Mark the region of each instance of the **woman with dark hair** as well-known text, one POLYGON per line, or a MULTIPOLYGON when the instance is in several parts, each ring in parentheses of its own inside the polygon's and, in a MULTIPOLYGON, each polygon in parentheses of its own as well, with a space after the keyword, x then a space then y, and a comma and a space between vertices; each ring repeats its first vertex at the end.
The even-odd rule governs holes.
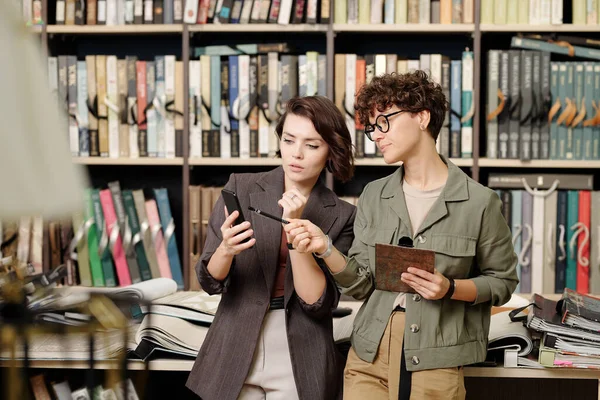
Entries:
POLYGON ((225 188, 237 193, 246 222, 234 226, 238 211, 228 214, 221 196, 217 202, 209 220, 208 237, 196 269, 201 287, 210 294, 222 294, 219 307, 187 382, 187 386, 204 400, 263 399, 278 399, 329 400, 341 397, 343 358, 336 348, 333 338, 331 311, 338 305, 339 293, 336 284, 322 260, 329 254, 298 252, 290 245, 281 222, 247 211, 249 206, 287 220, 301 218, 312 221, 342 253, 347 252, 352 242, 355 207, 341 200, 325 186, 321 178, 323 170, 328 169, 338 180, 347 181, 353 176, 353 152, 351 138, 342 115, 331 100, 323 96, 295 98, 289 101, 276 129, 283 165, 265 173, 232 174, 225 188))
POLYGON ((483 361, 486 355, 491 307, 501 305, 508 301, 518 282, 516 267, 517 260, 508 226, 502 214, 501 202, 496 193, 471 179, 447 158, 437 154, 436 143, 447 109, 447 101, 440 87, 421 70, 405 74, 386 74, 376 77, 359 91, 355 106, 368 138, 377 144, 387 165, 403 162, 390 176, 368 183, 358 200, 354 242, 347 255, 328 246, 319 227, 309 221, 295 220, 284 227, 297 252, 329 251, 325 261, 343 293, 365 301, 355 318, 350 350, 344 373, 344 399, 465 400, 463 366, 483 361), (410 267, 400 277, 410 290, 393 291, 399 286, 375 286, 377 243, 409 246, 434 252, 434 272, 410 267))

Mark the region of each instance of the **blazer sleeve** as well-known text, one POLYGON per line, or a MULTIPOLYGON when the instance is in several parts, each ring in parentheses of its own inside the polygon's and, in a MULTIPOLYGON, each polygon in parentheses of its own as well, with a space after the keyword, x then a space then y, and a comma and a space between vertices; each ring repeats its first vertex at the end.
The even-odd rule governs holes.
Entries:
MULTIPOLYGON (((326 287, 320 298, 314 304, 306 304, 298 295, 297 297, 301 308, 308 314, 317 319, 323 318, 329 315, 330 311, 338 306, 340 294, 337 284, 323 260, 315 257, 317 263, 325 275, 326 279, 326 287)), ((356 208, 355 207, 346 222, 340 233, 336 238, 332 238, 332 243, 342 254, 346 255, 352 243, 354 235, 353 230, 354 222, 356 214, 356 208)))
MULTIPOLYGON (((208 224, 207 235, 202 254, 195 267, 198 279, 202 289, 211 295, 225 293, 229 284, 232 272, 235 266, 235 257, 228 275, 223 281, 216 280, 209 272, 207 268, 209 262, 214 253, 222 241, 222 237, 220 229, 225 219, 223 196, 219 196, 211 214, 208 224)), ((236 190, 236 179, 235 174, 231 174, 229 180, 224 188, 234 191, 236 190)))
POLYGON ((477 304, 491 301, 491 306, 499 306, 509 301, 519 281, 516 269, 517 259, 512 242, 512 236, 507 223, 502 213, 502 202, 495 192, 492 192, 482 218, 480 233, 477 244, 477 264, 480 271, 480 275, 472 279, 476 285, 477 291, 476 299, 472 304, 477 304))

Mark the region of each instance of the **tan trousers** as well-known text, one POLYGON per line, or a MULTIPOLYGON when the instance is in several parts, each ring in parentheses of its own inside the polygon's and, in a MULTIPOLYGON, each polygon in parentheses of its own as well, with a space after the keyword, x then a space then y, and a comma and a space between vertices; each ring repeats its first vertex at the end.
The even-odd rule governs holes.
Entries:
MULTIPOLYGON (((405 312, 392 312, 383 336, 374 363, 365 362, 356 355, 354 349, 350 349, 344 373, 344 400, 382 399, 398 400, 401 357, 405 320, 405 312)), ((412 373, 411 390, 410 400, 464 400, 466 396, 463 367, 418 371, 412 373)))
POLYGON ((287 338, 284 310, 270 310, 265 316, 249 373, 238 398, 244 400, 294 400, 299 399, 293 373, 287 338))

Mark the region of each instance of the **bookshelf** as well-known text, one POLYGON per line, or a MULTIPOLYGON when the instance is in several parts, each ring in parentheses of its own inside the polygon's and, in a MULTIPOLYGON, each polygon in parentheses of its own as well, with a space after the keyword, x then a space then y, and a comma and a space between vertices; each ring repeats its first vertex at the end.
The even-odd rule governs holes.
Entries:
POLYGON ((333 32, 369 32, 392 33, 403 33, 434 34, 473 33, 475 30, 475 24, 405 24, 401 25, 381 24, 333 24, 333 32))
POLYGON ((46 26, 47 32, 49 34, 78 35, 118 35, 131 35, 154 34, 182 34, 183 30, 183 24, 166 24, 162 25, 158 24, 156 25, 119 25, 115 26, 99 25, 85 25, 81 26, 63 25, 50 25, 46 26))
MULTIPOLYGON (((512 24, 500 25, 480 23, 481 0, 474 0, 474 24, 409 24, 401 25, 379 24, 334 24, 334 1, 331 2, 330 19, 329 24, 217 24, 195 25, 180 24, 108 26, 104 25, 86 26, 51 25, 31 26, 30 30, 41 37, 42 52, 49 52, 49 40, 64 37, 64 42, 81 37, 87 43, 105 38, 116 41, 122 38, 131 41, 153 38, 167 38, 178 45, 171 51, 178 54, 178 60, 183 61, 184 87, 189 87, 189 61, 192 57, 191 46, 212 44, 213 39, 220 43, 242 40, 246 43, 258 42, 293 41, 300 43, 307 39, 320 45, 326 55, 327 67, 326 91, 328 97, 334 99, 334 56, 336 52, 343 52, 342 46, 352 49, 354 39, 364 40, 376 52, 381 41, 385 41, 391 51, 400 52, 397 42, 412 38, 423 38, 427 40, 456 46, 456 39, 467 37, 474 56, 474 85, 473 96, 475 107, 473 126, 473 158, 451 160, 457 165, 465 169, 472 178, 485 184, 487 171, 491 169, 502 169, 512 171, 523 169, 562 169, 579 170, 600 169, 600 161, 544 160, 531 161, 487 159, 481 155, 481 140, 485 140, 485 100, 482 96, 482 89, 485 85, 486 46, 482 48, 482 41, 495 41, 495 35, 506 37, 517 33, 538 32, 598 33, 598 25, 544 25, 512 24)), ((174 159, 144 158, 131 159, 87 158, 73 158, 74 163, 96 168, 126 167, 137 168, 156 168, 169 167, 181 182, 181 189, 174 196, 181 196, 179 201, 182 206, 182 235, 176 239, 181 248, 181 257, 187 289, 190 267, 189 253, 188 198, 188 187, 193 180, 192 170, 199 170, 208 176, 215 168, 239 171, 247 166, 252 170, 280 165, 279 159, 261 158, 240 159, 202 158, 189 158, 189 92, 184 89, 184 125, 182 141, 183 155, 174 159)), ((360 176, 368 170, 386 166, 382 159, 364 159, 356 160, 356 176, 360 176)), ((55 0, 42 0, 43 20, 48 22, 48 4, 55 0)), ((331 174, 327 174, 327 184, 334 188, 331 174)), ((141 51, 147 52, 153 50, 140 46, 141 51)), ((501 48, 503 44, 493 45, 501 48)))
POLYGON ((141 165, 152 166, 183 166, 183 157, 169 158, 117 158, 95 157, 74 157, 72 160, 74 164, 89 165, 136 165, 143 166, 141 165))

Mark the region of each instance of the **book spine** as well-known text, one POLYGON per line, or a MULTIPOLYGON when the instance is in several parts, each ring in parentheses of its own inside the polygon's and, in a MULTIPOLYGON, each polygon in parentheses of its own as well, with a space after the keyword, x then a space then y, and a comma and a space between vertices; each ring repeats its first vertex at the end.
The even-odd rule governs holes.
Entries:
MULTIPOLYGON (((143 191, 141 189, 132 191, 136 211, 139 219, 141 240, 143 244, 144 252, 148 261, 148 262, 152 279, 161 277, 155 248, 154 247, 152 233, 146 211, 146 202, 143 191)), ((141 271, 143 277, 144 273, 145 272, 141 271)))
POLYGON ((557 211, 557 218, 556 223, 557 229, 556 242, 556 246, 555 279, 555 288, 554 293, 562 293, 566 285, 566 277, 567 241, 566 243, 568 228, 567 224, 568 204, 568 192, 564 190, 558 190, 557 211))
POLYGON ((146 212, 150 228, 153 238, 152 242, 156 253, 160 275, 160 277, 173 278, 169 262, 165 240, 157 207, 156 200, 152 199, 150 200, 146 200, 145 204, 146 208, 146 212))
POLYGON ((190 149, 189 154, 190 158, 198 158, 202 157, 202 138, 201 115, 202 106, 201 101, 201 62, 198 60, 189 60, 189 104, 190 110, 189 114, 190 144, 190 149))
POLYGON ((125 256, 128 269, 132 283, 137 283, 141 281, 140 270, 137 260, 135 251, 132 240, 133 236, 131 225, 126 212, 119 181, 113 181, 108 183, 108 185, 117 219, 119 232, 121 236, 123 252, 125 256))
POLYGON ((550 83, 551 64, 549 53, 542 52, 540 58, 540 81, 539 85, 540 89, 538 107, 538 123, 540 134, 540 148, 539 155, 541 159, 548 159, 550 156, 550 124, 548 120, 548 116, 552 103, 552 99, 550 83))
POLYGON ((159 140, 160 118, 157 105, 159 105, 157 98, 157 61, 146 61, 146 82, 147 104, 150 106, 146 112, 147 124, 147 139, 146 144, 148 157, 158 157, 159 147, 159 140))
POLYGON ((229 67, 227 57, 220 60, 220 75, 219 110, 221 123, 219 131, 220 137, 220 157, 224 159, 231 158, 231 148, 232 144, 231 135, 231 120, 230 120, 227 106, 228 102, 229 84, 229 67))
POLYGON ((107 56, 101 55, 96 55, 96 75, 98 115, 99 119, 98 123, 99 151, 101 157, 109 157, 109 138, 108 115, 108 108, 105 101, 107 94, 107 56))
POLYGON ((105 286, 109 287, 113 287, 117 285, 114 269, 113 261, 108 246, 108 231, 105 226, 105 222, 104 215, 100 198, 100 191, 96 189, 92 189, 91 198, 94 210, 94 215, 97 229, 98 247, 98 253, 100 256, 105 286))
POLYGON ((130 157, 129 140, 129 129, 127 117, 127 113, 128 109, 127 104, 128 87, 127 72, 127 59, 122 59, 117 61, 117 74, 118 78, 117 82, 118 88, 118 95, 117 99, 119 126, 119 157, 126 158, 130 157))
POLYGON ((554 62, 551 64, 550 81, 550 86, 552 105, 556 111, 551 110, 548 115, 548 119, 550 122, 550 152, 549 159, 558 159, 558 129, 557 120, 560 109, 560 101, 558 85, 559 77, 559 64, 554 62))
POLYGON ((164 122, 164 141, 165 153, 164 157, 174 159, 176 155, 176 140, 175 113, 168 110, 166 105, 171 104, 171 108, 175 102, 176 90, 176 58, 172 55, 168 55, 164 57, 164 83, 165 87, 164 92, 165 98, 164 109, 165 113, 164 122))
POLYGON ((109 240, 109 248, 115 263, 115 268, 119 283, 119 286, 126 286, 132 284, 131 278, 123 247, 121 234, 119 232, 119 228, 117 223, 117 219, 111 194, 110 189, 100 190, 100 200, 105 221, 105 227, 109 240))
POLYGON ((162 188, 160 189, 154 189, 154 192, 164 236, 165 243, 169 261, 172 277, 175 281, 177 283, 178 289, 183 289, 184 285, 179 254, 175 234, 175 226, 170 207, 167 189, 162 188))
POLYGON ((90 157, 89 129, 88 110, 87 106, 88 94, 88 84, 87 67, 85 61, 78 61, 77 64, 77 114, 77 119, 79 142, 79 156, 84 157, 90 157))
POLYGON ((110 158, 119 158, 120 153, 119 146, 119 124, 118 101, 118 87, 117 56, 106 56, 106 92, 107 100, 105 101, 108 111, 108 152, 110 158))
POLYGON ((97 93, 96 62, 96 57, 87 55, 85 58, 87 73, 87 101, 89 106, 87 115, 89 123, 89 155, 93 157, 99 156, 98 118, 96 118, 98 110, 95 104, 97 104, 97 93), (92 112, 92 108, 96 109, 92 112))
POLYGON ((590 258, 590 244, 589 240, 590 234, 591 212, 591 191, 579 191, 579 204, 578 221, 580 225, 580 232, 577 241, 577 248, 576 252, 577 256, 577 269, 576 288, 577 292, 582 294, 589 293, 589 289, 590 271, 589 266, 590 258))
POLYGON ((94 207, 94 203, 92 200, 92 194, 93 190, 88 188, 84 190, 84 214, 85 226, 88 227, 84 237, 88 248, 90 271, 91 269, 91 280, 92 286, 99 287, 105 286, 103 269, 98 251, 98 236, 97 223, 95 222, 94 207))
POLYGON ((239 124, 238 122, 239 136, 239 158, 246 159, 250 158, 250 126, 248 121, 248 117, 251 109, 250 90, 250 56, 246 55, 240 55, 238 58, 238 104, 239 102, 238 114, 239 124))
POLYGON ((471 158, 473 153, 473 116, 474 112, 473 91, 473 51, 463 51, 462 66, 462 110, 461 145, 461 158, 471 158))
POLYGON ((486 156, 491 159, 495 159, 498 158, 498 120, 497 116, 494 116, 499 104, 498 92, 499 84, 500 50, 490 50, 488 53, 488 80, 487 84, 488 88, 487 93, 487 147, 486 156))
POLYGON ((165 107, 167 94, 166 91, 166 56, 155 56, 155 71, 156 75, 155 84, 155 92, 153 104, 154 104, 156 110, 155 114, 156 122, 156 157, 161 158, 165 158, 167 149, 167 116, 165 107))
POLYGON ((134 56, 127 56, 126 61, 127 96, 126 107, 126 120, 128 129, 128 135, 129 157, 134 158, 139 158, 140 154, 139 150, 137 121, 135 119, 135 113, 137 97, 137 84, 136 80, 137 74, 136 66, 137 58, 134 56))
POLYGON ((136 85, 137 105, 137 121, 138 138, 137 136, 138 149, 140 157, 148 157, 148 152, 147 141, 148 137, 147 130, 147 115, 145 111, 147 104, 148 97, 147 92, 147 83, 146 85, 147 77, 147 65, 145 61, 136 61, 136 75, 137 81, 136 85))
POLYGON ((571 246, 575 232, 576 226, 579 219, 579 191, 575 190, 568 190, 567 211, 567 224, 565 228, 567 232, 566 237, 567 259, 565 277, 566 275, 565 283, 565 287, 573 290, 577 290, 577 246, 571 246))
POLYGON ((520 153, 519 149, 520 111, 522 101, 521 92, 521 77, 520 73, 521 69, 520 62, 520 51, 516 50, 509 50, 509 64, 510 68, 509 77, 509 100, 510 107, 509 128, 509 159, 518 159, 520 153))
POLYGON ((451 136, 450 143, 450 156, 454 158, 460 158, 461 154, 461 126, 462 104, 462 61, 458 60, 451 60, 451 80, 450 103, 451 108, 450 127, 450 132, 451 136))
POLYGON ((211 73, 210 86, 210 94, 211 100, 210 107, 211 129, 211 148, 210 153, 211 157, 221 157, 221 135, 220 130, 221 122, 221 61, 220 56, 211 56, 210 75, 211 73))
POLYGON ((533 72, 533 53, 529 51, 522 51, 520 63, 520 93, 521 105, 519 113, 519 125, 518 129, 519 145, 519 156, 522 161, 529 161, 532 157, 532 121, 534 112, 533 105, 533 88, 532 84, 533 72))

